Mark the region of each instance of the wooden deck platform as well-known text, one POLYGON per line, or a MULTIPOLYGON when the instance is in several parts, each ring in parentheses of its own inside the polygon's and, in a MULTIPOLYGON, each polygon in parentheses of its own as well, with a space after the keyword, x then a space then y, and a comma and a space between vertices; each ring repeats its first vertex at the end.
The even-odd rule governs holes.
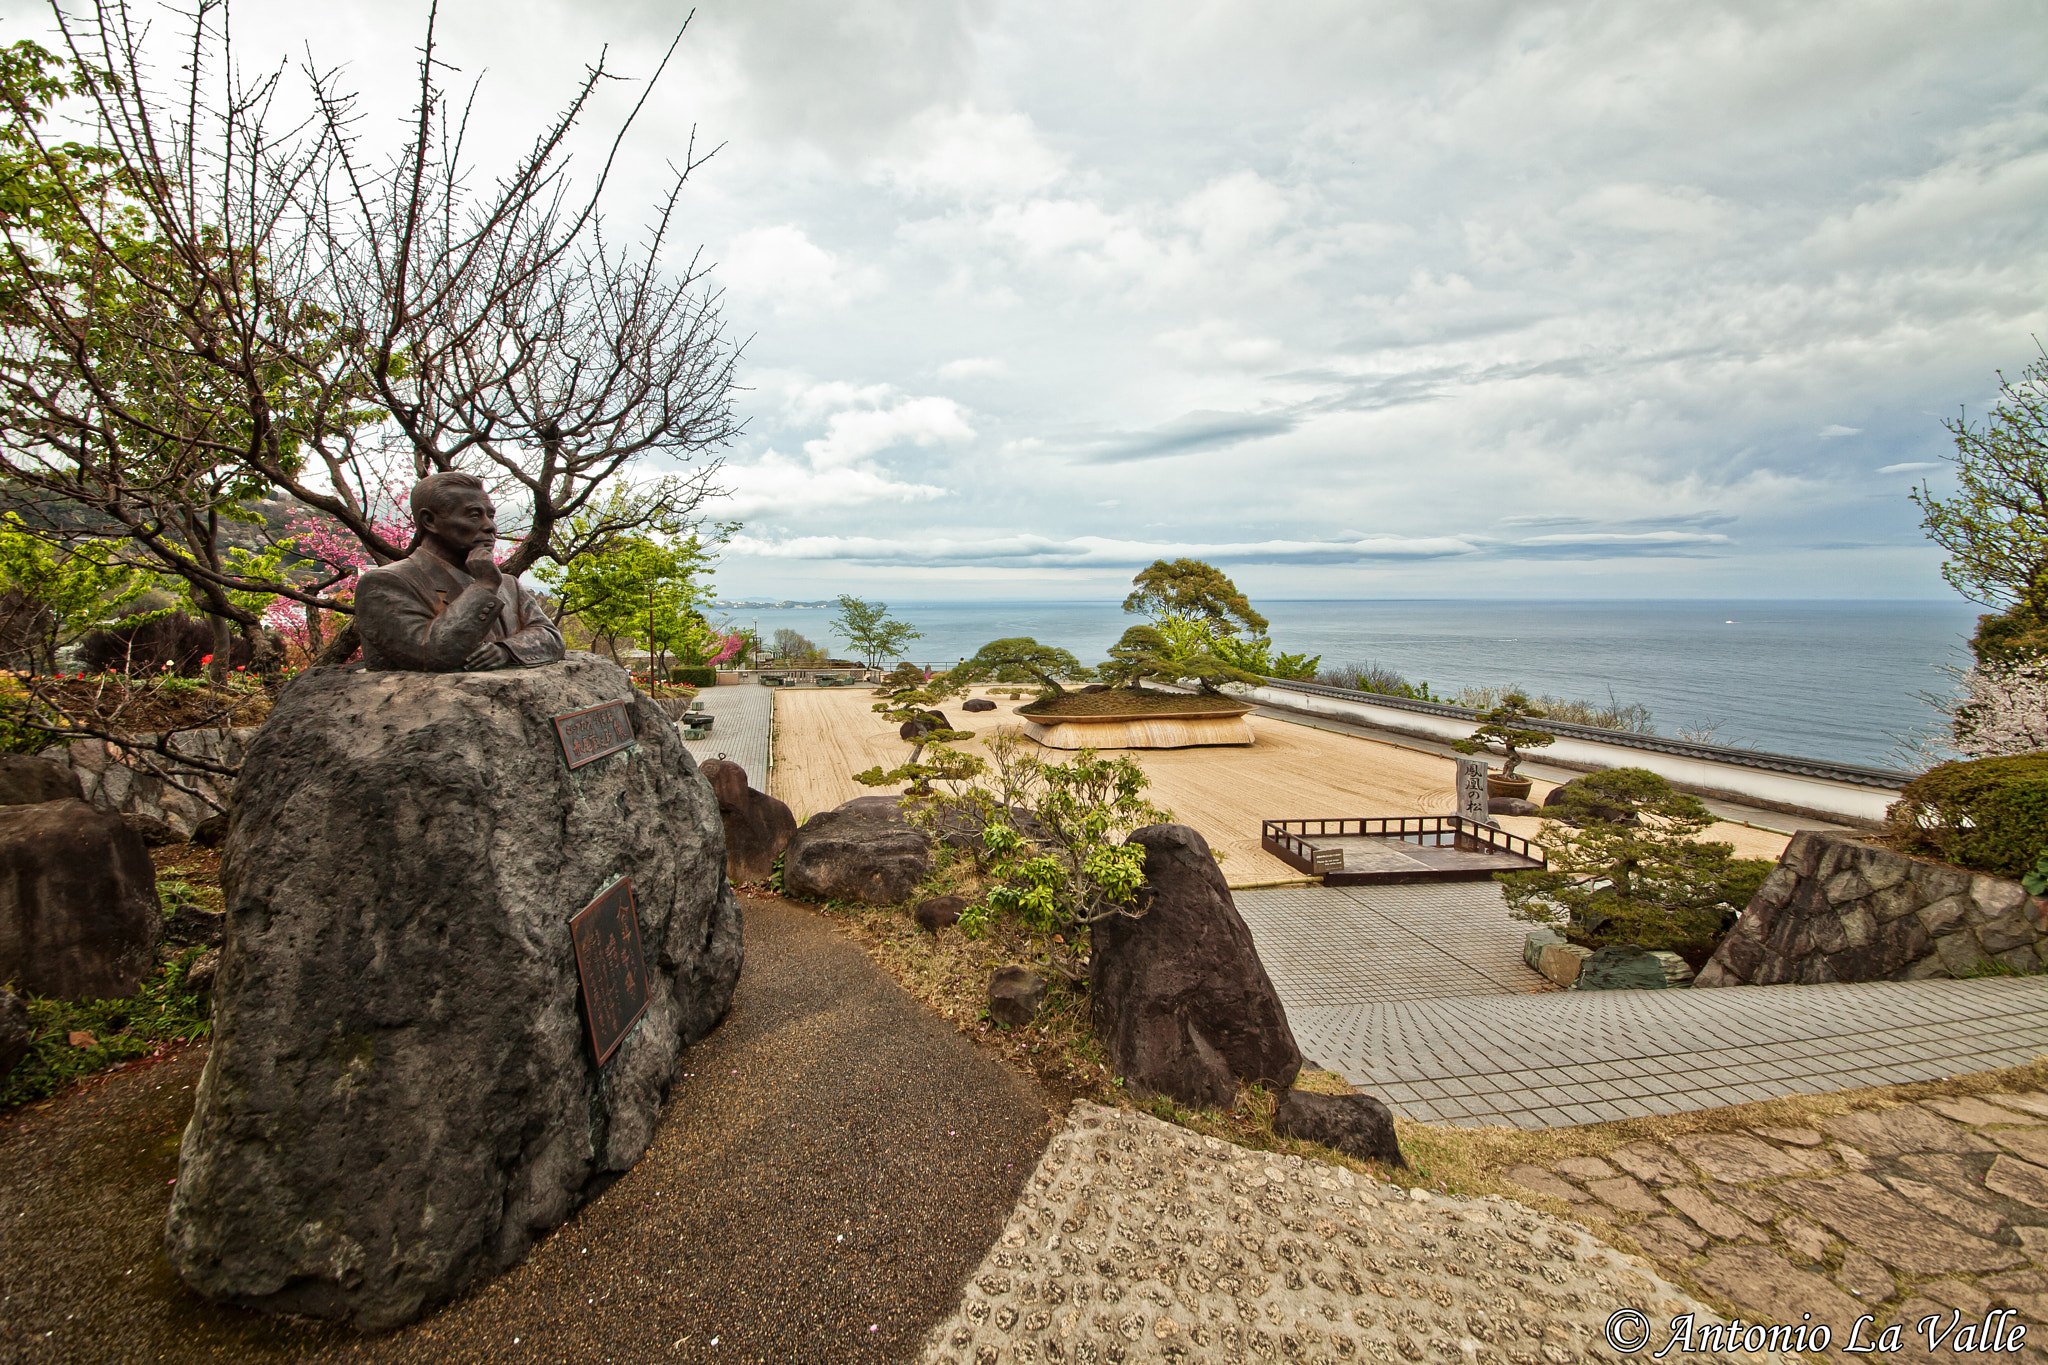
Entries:
POLYGON ((1263 821, 1261 847, 1288 864, 1333 886, 1487 880, 1496 873, 1543 869, 1547 864, 1541 848, 1516 835, 1457 815, 1412 817, 1275 820, 1263 821))

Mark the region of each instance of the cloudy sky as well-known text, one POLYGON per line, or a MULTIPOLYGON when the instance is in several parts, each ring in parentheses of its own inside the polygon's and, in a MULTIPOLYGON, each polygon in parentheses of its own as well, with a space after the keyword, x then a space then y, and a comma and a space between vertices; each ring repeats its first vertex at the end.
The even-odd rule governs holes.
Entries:
MULTIPOLYGON (((685 194, 683 235, 702 246, 745 354, 747 434, 727 452, 725 514, 745 522, 719 575, 726 595, 1111 598, 1152 558, 1187 554, 1221 563, 1255 597, 1946 597, 1906 490, 1944 477, 1945 417, 1978 410, 2048 337, 2048 31, 2040 0, 1574 4, 909 0, 707 0, 633 139, 611 222, 632 228, 690 135, 722 147, 685 194)), ((686 11, 672 5, 448 0, 443 55, 483 85, 479 122, 509 156, 606 43, 624 74, 647 76, 686 11)), ((307 50, 340 65, 395 135, 425 6, 375 0, 261 1, 234 11, 245 61, 307 50)), ((40 30, 35 9, 7 6, 16 37, 40 30)))

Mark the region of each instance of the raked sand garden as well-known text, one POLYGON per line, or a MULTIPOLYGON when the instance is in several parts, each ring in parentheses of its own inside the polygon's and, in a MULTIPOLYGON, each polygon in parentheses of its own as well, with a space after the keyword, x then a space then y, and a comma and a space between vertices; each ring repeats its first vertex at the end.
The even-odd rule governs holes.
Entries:
MULTIPOLYGON (((1445 814, 1454 810, 1453 763, 1448 758, 1392 743, 1360 738, 1262 716, 1252 716, 1253 746, 1114 751, 1132 758, 1150 778, 1149 798, 1198 831, 1224 856, 1223 871, 1233 888, 1302 880, 1301 874, 1259 847, 1260 822, 1265 819, 1445 814)), ((871 689, 790 689, 776 693, 772 793, 788 804, 799 820, 875 791, 853 781, 854 772, 902 763, 910 751, 894 724, 874 712, 871 689)), ((954 747, 977 753, 997 733, 1021 734, 1024 726, 1015 713, 1030 697, 1011 701, 1008 688, 974 688, 972 694, 996 700, 997 711, 976 714, 961 712, 957 700, 941 708, 957 727, 975 732, 975 738, 954 747)), ((1722 821, 1700 837, 1731 843, 1739 856, 1777 859, 1787 844, 1785 835, 1722 821)), ((1496 817, 1505 829, 1533 838, 1541 821, 1534 817, 1496 817)), ((1537 781, 1531 799, 1542 801, 1553 784, 1537 781)), ((1063 761, 1064 755, 1047 751, 1049 761, 1063 761)))

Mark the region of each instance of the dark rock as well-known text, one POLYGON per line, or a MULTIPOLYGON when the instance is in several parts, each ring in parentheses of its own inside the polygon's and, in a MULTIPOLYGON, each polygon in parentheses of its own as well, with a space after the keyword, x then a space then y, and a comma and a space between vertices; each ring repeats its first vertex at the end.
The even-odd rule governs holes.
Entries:
POLYGON ((31 994, 68 1000, 124 997, 133 993, 152 965, 162 926, 153 866, 142 840, 121 816, 75 799, 0 808, 0 978, 31 994))
POLYGON ((1042 975, 1027 966, 1013 965, 999 968, 992 974, 989 986, 989 1014, 996 1022, 1011 1025, 1027 1025, 1035 1019, 1044 1001, 1047 985, 1042 975))
POLYGON ((1083 686, 1077 690, 1078 694, 1087 695, 1111 690, 1110 685, 1097 683, 1083 686))
POLYGON ((67 799, 84 800, 84 791, 78 775, 65 766, 46 758, 22 754, 0 754, 0 806, 28 805, 67 799))
POLYGON ((1144 848, 1148 908, 1140 918, 1114 916, 1093 926, 1090 989, 1096 1027, 1114 1068, 1141 1097, 1161 1093, 1192 1107, 1223 1107, 1235 1099, 1236 1077, 1285 1089, 1297 1076, 1302 1060, 1281 1004, 1208 845, 1196 830, 1182 825, 1152 825, 1135 831, 1127 842, 1144 848))
POLYGON ((614 663, 575 653, 559 664, 478 674, 313 669, 291 682, 248 750, 221 872, 229 926, 214 988, 213 1045, 184 1141, 165 1237, 171 1267, 198 1293, 251 1308, 347 1319, 366 1331, 394 1327, 512 1262, 644 1153, 685 1051, 724 1017, 742 964, 740 909, 727 882, 717 803, 671 724, 614 663), (601 1069, 587 1040, 569 917, 621 876, 630 876, 648 987, 648 1008, 601 1069), (572 772, 564 764, 549 718, 611 701, 625 702, 637 745, 572 772))
MULTIPOLYGON (((1639 816, 1633 809, 1611 806, 1599 803, 1581 806, 1589 817, 1613 823, 1632 825, 1639 823, 1639 816)), ((1584 779, 1574 779, 1548 792, 1541 808, 1551 808, 1566 804, 1567 792, 1582 791, 1581 783, 1584 779)), ((1578 822, 1560 814, 1556 818, 1575 826, 1578 822)))
POLYGON ((766 882, 771 878, 775 859, 785 851, 797 827, 793 814, 784 802, 750 787, 743 767, 726 759, 710 759, 699 767, 716 797, 724 831, 727 875, 735 885, 766 882))
POLYGON ((1398 1146, 1392 1112, 1375 1097, 1359 1094, 1332 1096, 1289 1089, 1276 1107, 1273 1126, 1278 1134, 1317 1143, 1363 1160, 1369 1160, 1400 1168, 1407 1164, 1398 1146))
POLYGON ((191 837, 191 842, 210 848, 217 847, 226 839, 231 825, 231 813, 226 811, 217 812, 198 823, 194 828, 191 837))
POLYGON ((188 989, 202 993, 211 991, 217 977, 221 954, 219 948, 210 948, 192 962, 187 971, 185 982, 188 989))
POLYGON ((965 896, 943 896, 922 901, 915 907, 914 918, 918 925, 927 931, 935 934, 941 929, 957 923, 961 914, 971 903, 965 896))
POLYGON ((814 900, 841 899, 873 905, 895 904, 906 900, 932 868, 932 839, 906 821, 895 796, 871 796, 856 799, 811 817, 793 834, 784 855, 784 888, 789 895, 814 900))
POLYGON ((1797 832, 1779 861, 1692 984, 1696 987, 1819 983, 1962 976, 1994 960, 2025 973, 2038 972, 2048 951, 2048 926, 2042 910, 2018 882, 1971 874, 1864 842, 1843 832, 1797 832))
POLYGON ((141 812, 128 812, 123 817, 147 847, 160 847, 186 841, 174 825, 159 816, 141 812))
POLYGON ((978 698, 965 701, 962 705, 963 711, 975 713, 996 711, 997 707, 995 702, 984 698, 978 698))
POLYGON ((1669 985, 1665 964, 1660 958, 1638 945, 1623 944, 1600 947, 1583 961, 1573 990, 1663 989, 1669 985))
POLYGON ((24 1002, 11 991, 0 989, 0 1081, 4 1079, 29 1051, 33 1035, 32 1022, 24 1002))
POLYGON ((1522 798, 1512 797, 1493 797, 1488 800, 1488 811, 1489 815, 1532 816, 1540 815, 1543 808, 1535 803, 1522 798))
POLYGON ((906 742, 914 742, 929 730, 933 728, 928 721, 920 717, 902 723, 899 727, 899 737, 906 742))
POLYGON ((168 944, 181 947, 204 945, 211 947, 223 943, 226 914, 188 903, 178 905, 164 920, 163 941, 168 944))

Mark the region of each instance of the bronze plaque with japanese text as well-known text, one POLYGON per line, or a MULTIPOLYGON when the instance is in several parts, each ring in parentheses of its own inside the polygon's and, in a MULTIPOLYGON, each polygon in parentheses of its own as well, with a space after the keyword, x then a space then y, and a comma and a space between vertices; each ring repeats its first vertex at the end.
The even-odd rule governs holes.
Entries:
POLYGON ((626 702, 611 701, 586 709, 553 717, 567 765, 572 770, 629 747, 636 742, 626 702))
POLYGON ((599 1065, 606 1062, 648 1007, 649 995, 647 975, 630 880, 622 877, 570 920, 581 985, 585 1017, 592 1047, 599 1065))

